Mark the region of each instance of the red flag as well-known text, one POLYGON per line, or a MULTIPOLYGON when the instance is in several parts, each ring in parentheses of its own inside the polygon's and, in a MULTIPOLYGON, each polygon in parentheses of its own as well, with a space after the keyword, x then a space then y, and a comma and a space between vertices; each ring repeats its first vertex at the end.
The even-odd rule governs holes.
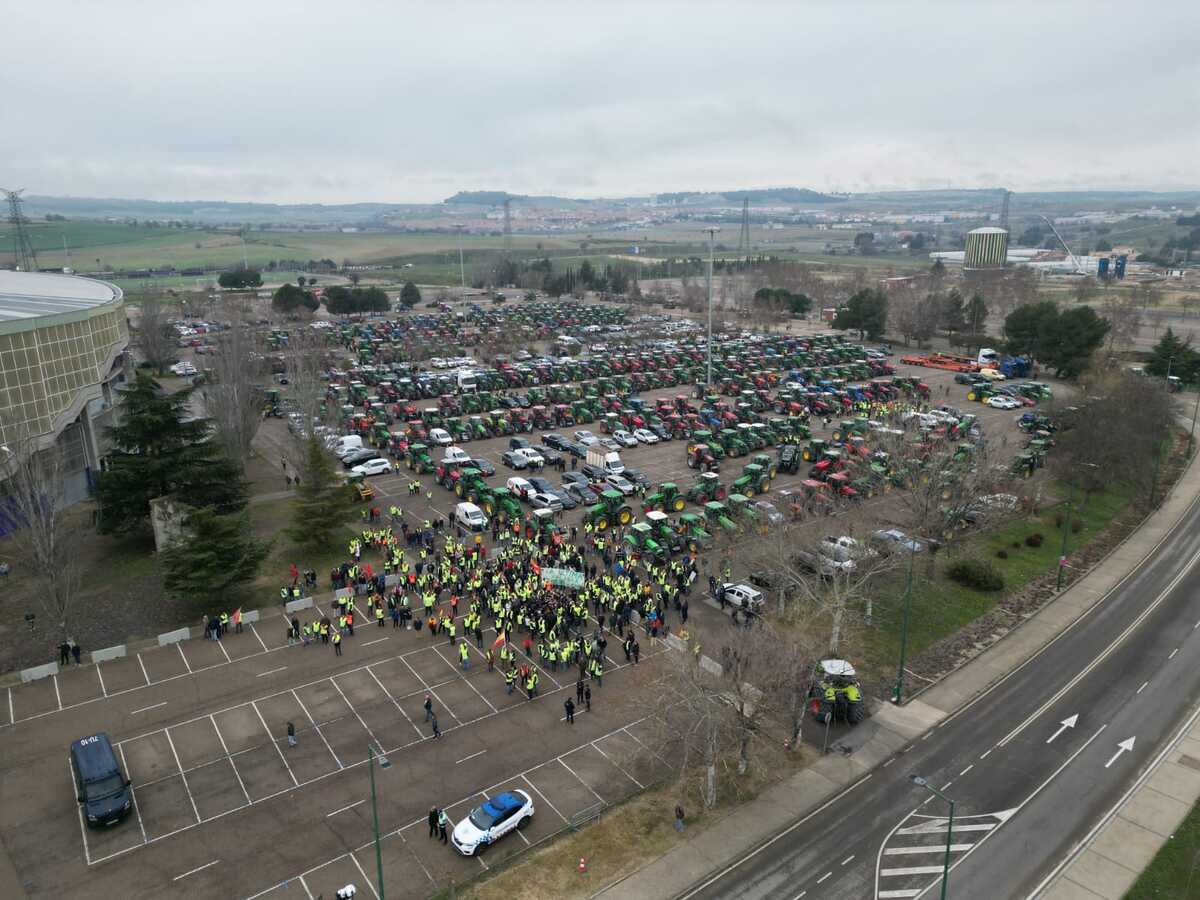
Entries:
POLYGON ((499 647, 506 642, 507 638, 505 633, 500 633, 496 640, 495 640, 493 644, 493 648, 499 647))
POLYGON ((535 574, 540 576, 541 572, 541 568, 536 561, 531 561, 530 565, 532 569, 535 574))

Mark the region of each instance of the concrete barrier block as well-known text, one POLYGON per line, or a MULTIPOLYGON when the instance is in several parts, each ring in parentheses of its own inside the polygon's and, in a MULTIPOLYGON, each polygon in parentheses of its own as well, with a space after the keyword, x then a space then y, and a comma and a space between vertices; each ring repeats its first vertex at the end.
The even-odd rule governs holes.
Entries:
POLYGON ((247 624, 260 621, 260 611, 256 610, 251 610, 242 612, 242 623, 247 624))
POLYGON ((313 607, 314 603, 313 599, 309 597, 288 602, 285 606, 285 612, 291 613, 306 609, 313 607))
POLYGON ((687 648, 687 644, 675 634, 668 633, 665 638, 665 642, 669 648, 678 651, 685 651, 687 648))
POLYGON ((20 671, 21 682, 26 683, 52 676, 57 675, 59 671, 58 662, 52 662, 46 664, 25 669, 20 671))
POLYGON ((167 646, 167 645, 190 639, 190 629, 185 627, 180 629, 160 634, 157 639, 159 646, 167 646))
POLYGON ((335 600, 344 600, 353 596, 353 590, 349 588, 336 589, 334 593, 335 600))
POLYGON ((699 661, 700 667, 714 675, 719 677, 723 675, 723 667, 717 662, 706 655, 702 654, 699 661))
POLYGON ((90 655, 92 663, 96 663, 126 657, 126 645, 117 645, 112 647, 91 651, 90 655))

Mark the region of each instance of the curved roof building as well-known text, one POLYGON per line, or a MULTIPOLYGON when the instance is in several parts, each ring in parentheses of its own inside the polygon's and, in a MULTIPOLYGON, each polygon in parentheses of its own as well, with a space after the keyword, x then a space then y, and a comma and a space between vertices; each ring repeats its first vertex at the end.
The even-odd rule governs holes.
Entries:
POLYGON ((81 479, 84 493, 100 457, 97 435, 113 404, 112 383, 120 378, 129 337, 121 288, 98 280, 62 274, 10 271, 0 271, 0 444, 30 438, 43 449, 59 441, 67 451, 68 465, 81 479))

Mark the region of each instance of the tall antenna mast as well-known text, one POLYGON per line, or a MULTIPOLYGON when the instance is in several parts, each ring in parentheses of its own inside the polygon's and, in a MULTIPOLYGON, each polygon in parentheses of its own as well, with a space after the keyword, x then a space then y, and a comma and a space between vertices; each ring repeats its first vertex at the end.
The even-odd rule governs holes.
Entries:
POLYGON ((507 261, 511 254, 512 223, 511 220, 511 198, 506 195, 504 201, 504 216, 503 249, 504 257, 507 261))
POLYGON ((37 259, 27 230, 25 226, 26 221, 21 209, 21 195, 24 189, 10 190, 0 189, 5 194, 9 208, 9 220, 13 228, 14 255, 17 267, 21 270, 34 272, 38 270, 37 259))
POLYGON ((739 239, 739 247, 738 252, 739 256, 749 260, 751 249, 748 204, 748 197, 743 199, 743 207, 741 221, 741 229, 739 239))

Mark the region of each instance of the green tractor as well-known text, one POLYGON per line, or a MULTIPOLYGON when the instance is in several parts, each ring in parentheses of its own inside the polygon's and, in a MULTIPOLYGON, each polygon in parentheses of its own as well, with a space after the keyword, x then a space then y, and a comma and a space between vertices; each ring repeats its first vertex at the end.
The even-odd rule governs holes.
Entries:
POLYGON ((711 431, 703 429, 693 431, 689 448, 689 456, 691 452, 691 445, 700 444, 705 444, 708 448, 708 452, 715 460, 719 461, 725 457, 725 450, 719 439, 715 438, 711 431))
POLYGON ((712 534, 707 530, 705 521, 701 516, 691 513, 685 513, 678 519, 677 531, 685 543, 689 552, 697 552, 710 546, 712 542, 712 534))
POLYGON ((754 505, 750 497, 740 493, 730 493, 728 500, 730 509, 735 520, 742 522, 746 527, 759 532, 765 531, 765 517, 754 505))
POLYGON ((471 502, 476 502, 488 516, 495 516, 500 522, 505 523, 512 520, 519 520, 522 516, 522 507, 516 497, 506 488, 493 488, 483 483, 482 490, 475 494, 471 502))
POLYGON ((434 471, 434 464, 428 450, 428 446, 422 443, 410 444, 406 457, 406 464, 409 470, 419 474, 426 474, 434 471))
POLYGON ((606 490, 599 496, 599 502, 588 508, 584 515, 584 522, 589 523, 598 530, 606 530, 611 524, 627 525, 633 519, 633 513, 631 509, 624 501, 624 495, 615 490, 606 490))
POLYGON ((670 510, 680 513, 685 507, 686 501, 674 482, 665 482, 660 484, 655 492, 644 498, 643 507, 645 511, 656 510, 660 512, 670 510))
POLYGON ((821 458, 828 448, 828 442, 822 439, 812 439, 802 450, 801 455, 804 462, 811 462, 821 458))
POLYGON ((866 435, 869 431, 869 421, 865 418, 857 418, 853 419, 843 419, 836 425, 832 433, 832 439, 834 443, 841 443, 856 435, 866 435))
POLYGON ((750 463, 761 467, 766 471, 768 479, 773 480, 777 477, 778 471, 778 467, 776 461, 767 453, 758 453, 751 458, 750 463))
POLYGON ((551 537, 562 534, 563 530, 555 520, 553 511, 546 508, 532 510, 532 515, 526 518, 523 530, 525 538, 533 541, 543 535, 551 537))
POLYGON ((632 525, 629 532, 624 539, 625 543, 635 554, 649 556, 661 561, 668 556, 668 550, 656 540, 654 530, 651 525, 645 522, 639 522, 632 525))
POLYGON ((467 425, 461 418, 455 418, 448 421, 446 427, 451 436, 452 440, 457 444, 467 442, 471 440, 472 434, 467 425))
POLYGON ((722 429, 719 436, 720 442, 730 457, 738 457, 746 455, 748 451, 748 447, 741 438, 737 430, 733 429, 722 429))
POLYGON ((727 492, 725 487, 721 483, 716 473, 708 472, 701 474, 693 485, 687 490, 686 501, 694 503, 702 503, 714 500, 723 500, 727 492))
POLYGON ((704 512, 706 521, 713 530, 721 529, 726 533, 731 535, 740 533, 741 527, 734 521, 728 508, 725 504, 717 501, 710 501, 704 504, 704 512))
POLYGON ((744 466, 742 475, 733 482, 731 490, 731 496, 734 492, 749 496, 759 493, 764 493, 770 489, 771 481, 765 469, 760 465, 752 463, 744 466))
POLYGON ((487 439, 492 433, 481 415, 473 415, 468 418, 467 427, 472 439, 478 440, 487 439))
POLYGON ((670 519, 665 512, 652 510, 645 513, 645 519, 650 528, 655 541, 672 553, 678 552, 684 548, 684 537, 670 519))
POLYGON ((736 430, 739 440, 750 450, 763 450, 767 445, 765 437, 761 432, 755 430, 752 423, 742 422, 737 425, 736 430))

